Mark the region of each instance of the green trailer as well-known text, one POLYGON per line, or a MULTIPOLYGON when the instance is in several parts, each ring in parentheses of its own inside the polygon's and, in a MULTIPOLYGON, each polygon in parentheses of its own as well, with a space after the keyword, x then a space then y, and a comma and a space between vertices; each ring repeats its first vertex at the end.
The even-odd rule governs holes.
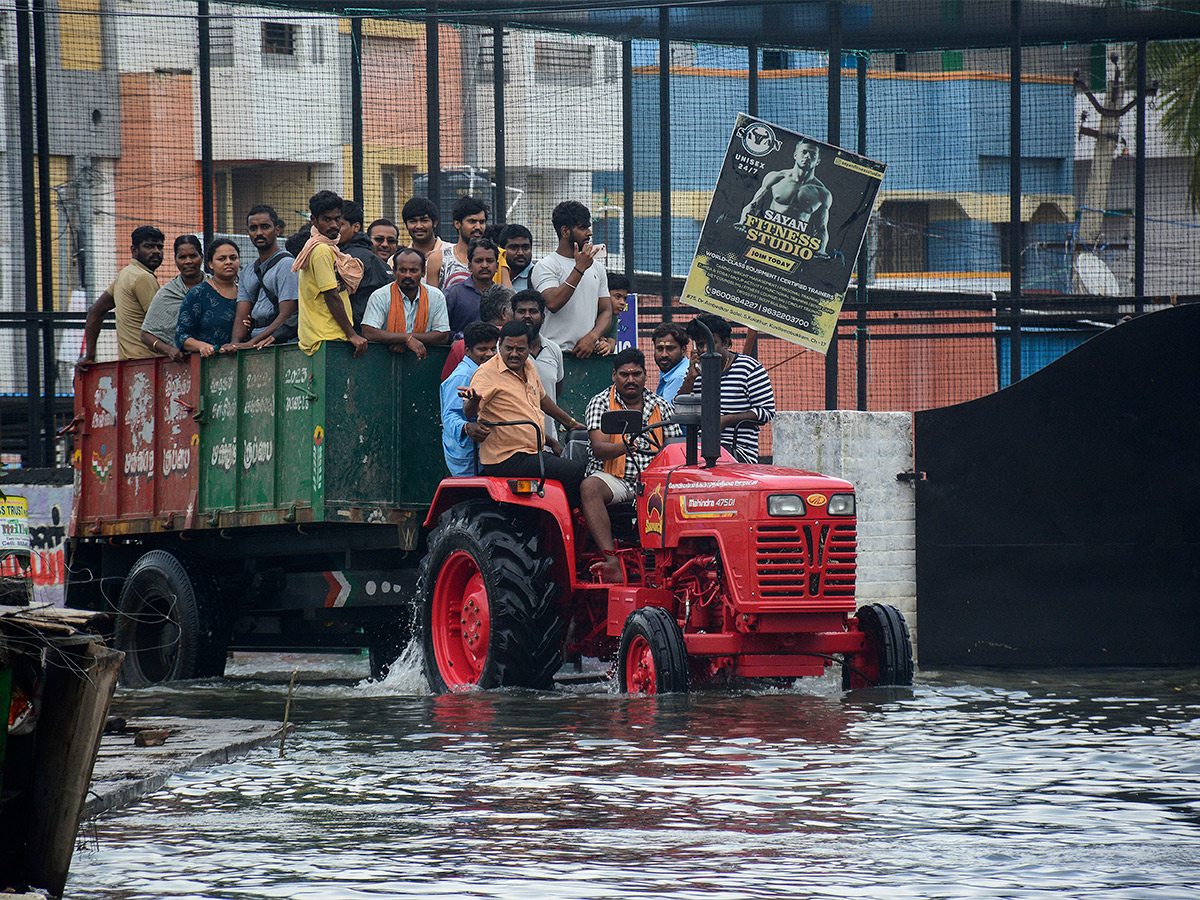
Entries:
MULTIPOLYGON (((161 358, 91 365, 76 378, 75 459, 78 486, 72 520, 68 594, 70 605, 118 611, 116 640, 128 653, 123 678, 129 685, 220 674, 228 649, 326 650, 368 648, 377 673, 393 660, 407 639, 418 564, 423 552, 422 524, 440 480, 447 476, 441 445, 439 386, 447 349, 433 347, 424 361, 373 344, 356 360, 348 344, 330 341, 309 357, 294 344, 176 363, 161 358)), ((580 418, 588 398, 611 382, 610 361, 569 359, 560 404, 580 418)))

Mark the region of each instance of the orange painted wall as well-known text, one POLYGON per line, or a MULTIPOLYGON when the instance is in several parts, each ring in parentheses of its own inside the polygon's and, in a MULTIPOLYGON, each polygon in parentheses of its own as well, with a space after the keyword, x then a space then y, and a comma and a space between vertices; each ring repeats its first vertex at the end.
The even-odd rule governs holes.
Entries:
POLYGON ((194 149, 193 85, 191 74, 120 74, 122 130, 122 155, 115 163, 113 204, 119 266, 127 264, 130 233, 141 224, 153 224, 164 232, 166 241, 165 261, 156 274, 162 283, 176 275, 170 246, 179 234, 201 231, 201 213, 199 168, 194 149))

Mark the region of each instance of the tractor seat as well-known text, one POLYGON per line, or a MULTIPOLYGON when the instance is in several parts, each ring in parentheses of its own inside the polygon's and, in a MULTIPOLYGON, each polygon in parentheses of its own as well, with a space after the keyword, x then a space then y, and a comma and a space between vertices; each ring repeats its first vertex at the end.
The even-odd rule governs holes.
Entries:
POLYGON ((590 444, 587 430, 573 430, 568 432, 564 443, 563 458, 586 463, 588 461, 590 444))

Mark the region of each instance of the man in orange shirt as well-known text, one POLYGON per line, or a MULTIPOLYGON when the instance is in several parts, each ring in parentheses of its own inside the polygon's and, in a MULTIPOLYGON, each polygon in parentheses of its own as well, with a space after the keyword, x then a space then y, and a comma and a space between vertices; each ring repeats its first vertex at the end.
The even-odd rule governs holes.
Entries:
POLYGON ((463 413, 466 418, 477 416, 481 422, 525 420, 537 424, 526 426, 481 427, 484 433, 479 449, 483 475, 507 477, 539 477, 542 465, 548 479, 561 482, 571 506, 579 506, 585 463, 542 452, 544 415, 548 415, 569 429, 580 429, 584 427, 547 396, 529 353, 529 328, 522 322, 510 321, 500 331, 499 354, 477 368, 469 386, 459 388, 459 394, 464 398, 463 413))

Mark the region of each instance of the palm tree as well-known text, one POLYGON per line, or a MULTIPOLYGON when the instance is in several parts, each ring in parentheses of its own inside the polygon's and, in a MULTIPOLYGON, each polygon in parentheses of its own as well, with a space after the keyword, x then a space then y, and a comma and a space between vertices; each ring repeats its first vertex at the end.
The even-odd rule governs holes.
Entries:
POLYGON ((1180 41, 1176 42, 1155 42, 1147 46, 1147 72, 1149 77, 1158 81, 1159 88, 1157 105, 1161 112, 1161 124, 1165 135, 1176 147, 1191 157, 1188 195, 1193 211, 1200 211, 1200 41, 1180 41))

